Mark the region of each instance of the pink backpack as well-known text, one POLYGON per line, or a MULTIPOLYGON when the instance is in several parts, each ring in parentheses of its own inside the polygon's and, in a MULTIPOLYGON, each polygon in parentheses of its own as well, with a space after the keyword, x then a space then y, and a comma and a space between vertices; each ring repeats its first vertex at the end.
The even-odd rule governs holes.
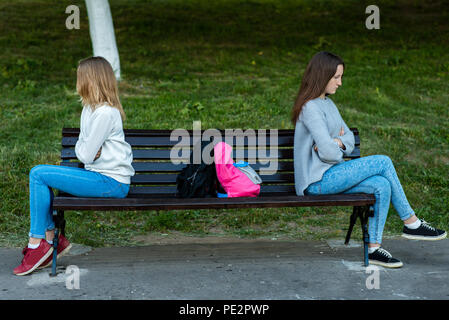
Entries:
POLYGON ((231 155, 232 153, 232 147, 228 144, 224 142, 219 142, 214 148, 214 158, 217 176, 219 181, 229 197, 255 197, 259 195, 260 191, 260 185, 254 183, 241 171, 233 165, 234 162, 231 155))

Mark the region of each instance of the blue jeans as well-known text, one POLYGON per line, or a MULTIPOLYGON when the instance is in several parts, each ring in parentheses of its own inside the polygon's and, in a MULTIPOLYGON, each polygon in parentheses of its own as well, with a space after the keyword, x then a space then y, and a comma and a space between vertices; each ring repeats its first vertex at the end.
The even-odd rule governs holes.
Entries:
POLYGON ((57 165, 39 165, 32 168, 29 175, 30 209, 30 228, 29 237, 45 239, 45 232, 51 230, 55 227, 52 216, 52 204, 54 195, 52 189, 54 188, 72 195, 82 197, 93 197, 122 198, 126 197, 129 191, 129 185, 119 182, 114 179, 99 173, 79 168, 66 167, 57 165))
POLYGON ((348 193, 361 193, 374 194, 376 201, 373 207, 374 211, 374 217, 370 217, 368 229, 370 243, 375 243, 380 244, 382 239, 382 235, 389 208, 391 202, 402 220, 406 220, 415 214, 406 197, 391 159, 387 156, 383 155, 373 155, 342 162, 334 165, 325 171, 321 180, 310 184, 303 193, 310 195, 348 193))

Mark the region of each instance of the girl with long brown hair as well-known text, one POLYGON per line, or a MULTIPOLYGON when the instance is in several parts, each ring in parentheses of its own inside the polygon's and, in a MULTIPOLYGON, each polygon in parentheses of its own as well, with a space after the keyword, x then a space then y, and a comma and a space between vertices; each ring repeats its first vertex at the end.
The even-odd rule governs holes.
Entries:
POLYGON ((382 235, 389 208, 391 202, 404 223, 402 236, 408 239, 423 240, 439 240, 447 237, 446 232, 433 227, 423 220, 418 219, 407 200, 391 159, 385 155, 373 155, 346 161, 342 160, 344 155, 349 155, 353 152, 355 144, 354 135, 342 118, 336 106, 329 97, 341 86, 345 65, 341 58, 329 52, 319 52, 310 60, 304 73, 299 91, 292 112, 292 121, 295 126, 294 155, 295 186, 297 195, 313 195, 347 193, 365 193, 374 194, 376 201, 373 207, 375 216, 369 218, 369 259, 370 263, 392 268, 402 267, 403 263, 393 257, 388 251, 381 247, 382 235))
POLYGON ((118 94, 117 82, 111 66, 108 61, 101 57, 92 57, 80 61, 77 71, 77 79, 76 88, 83 106, 80 124, 80 133, 75 148, 76 157, 83 163, 83 168, 70 167, 55 165, 39 165, 32 168, 29 175, 30 209, 30 222, 29 241, 23 252, 24 256, 20 265, 13 270, 15 275, 26 275, 36 270, 50 265, 53 251, 57 250, 58 257, 68 252, 71 246, 68 240, 62 235, 55 239, 54 224, 52 217, 53 188, 80 197, 100 197, 123 198, 127 196, 130 184, 130 177, 134 175, 134 170, 131 165, 133 157, 131 147, 125 140, 123 129, 123 122, 125 115, 118 94))

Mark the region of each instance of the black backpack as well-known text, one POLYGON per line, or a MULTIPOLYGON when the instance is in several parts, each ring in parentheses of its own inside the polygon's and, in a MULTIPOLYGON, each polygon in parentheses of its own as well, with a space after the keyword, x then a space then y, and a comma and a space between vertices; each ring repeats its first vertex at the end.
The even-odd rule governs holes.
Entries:
MULTIPOLYGON (((193 164, 193 150, 190 157, 190 163, 184 168, 181 171, 178 175, 176 181, 177 189, 176 196, 182 198, 213 197, 217 197, 217 188, 219 188, 219 184, 216 173, 215 163, 207 164, 201 159, 201 164, 193 164)), ((201 156, 203 153, 203 149, 212 142, 208 141, 201 141, 201 156)), ((210 152, 213 160, 213 148, 210 152)))

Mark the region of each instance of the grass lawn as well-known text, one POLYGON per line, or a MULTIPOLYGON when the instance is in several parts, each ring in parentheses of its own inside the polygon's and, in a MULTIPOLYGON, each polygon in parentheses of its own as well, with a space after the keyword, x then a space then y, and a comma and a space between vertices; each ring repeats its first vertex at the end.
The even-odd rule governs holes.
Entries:
MULTIPOLYGON (((385 154, 391 157, 410 203, 418 215, 439 228, 449 228, 449 47, 449 8, 444 1, 375 1, 380 9, 380 30, 367 30, 365 9, 370 3, 364 1, 260 0, 243 1, 171 0, 138 1, 110 0, 123 78, 119 85, 121 100, 127 114, 126 128, 191 129, 193 120, 202 120, 202 128, 283 129, 294 128, 290 121, 290 111, 308 60, 319 50, 328 50, 341 56, 347 63, 342 86, 333 98, 348 126, 361 129, 362 155, 385 154)), ((33 166, 44 163, 58 164, 62 127, 78 127, 81 108, 75 89, 77 62, 92 54, 85 1, 70 1, 81 9, 80 30, 66 30, 65 1, 10 1, 0 0, 0 246, 22 246, 26 242, 29 226, 28 173, 33 166)), ((67 232, 71 241, 93 246, 128 245, 136 243, 135 235, 176 232, 199 235, 216 234, 229 236, 304 239, 344 238, 351 208, 284 208, 278 209, 178 211, 166 212, 66 212, 67 232)), ((400 234, 402 223, 391 205, 384 236, 400 234)), ((360 239, 359 227, 352 238, 360 239)))

